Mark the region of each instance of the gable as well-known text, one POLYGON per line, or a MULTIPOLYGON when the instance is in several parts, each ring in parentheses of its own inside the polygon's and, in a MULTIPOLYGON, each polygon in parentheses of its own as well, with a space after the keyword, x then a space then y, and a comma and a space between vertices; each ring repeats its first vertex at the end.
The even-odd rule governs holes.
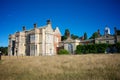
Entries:
POLYGON ((56 29, 54 31, 55 34, 57 34, 61 35, 61 33, 58 27, 56 27, 56 29))
POLYGON ((53 32, 53 30, 51 26, 52 25, 47 25, 46 29, 45 27, 46 32, 53 32))

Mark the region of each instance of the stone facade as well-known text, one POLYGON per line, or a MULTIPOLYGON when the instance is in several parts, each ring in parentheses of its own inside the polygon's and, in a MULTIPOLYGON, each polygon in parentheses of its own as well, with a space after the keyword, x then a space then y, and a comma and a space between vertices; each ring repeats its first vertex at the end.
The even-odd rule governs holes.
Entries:
POLYGON ((80 43, 80 40, 76 39, 77 40, 74 40, 69 37, 67 39, 61 42, 60 43, 60 47, 61 47, 66 50, 71 54, 75 54, 75 52, 77 45, 81 44, 80 43))
POLYGON ((116 42, 115 41, 115 37, 111 35, 106 35, 96 38, 95 39, 95 43, 97 44, 104 43, 111 44, 115 44, 116 42))
POLYGON ((95 38, 95 43, 98 44, 102 43, 113 44, 117 44, 115 43, 120 42, 120 37, 119 32, 120 30, 117 30, 115 26, 114 31, 114 35, 111 35, 110 33, 110 29, 111 28, 107 27, 106 26, 105 31, 103 36, 98 36, 98 38, 95 38))
POLYGON ((57 26, 55 30, 52 29, 52 26, 50 20, 47 20, 47 25, 38 28, 36 23, 35 25, 34 23, 34 28, 31 30, 26 30, 24 26, 23 29, 23 31, 19 32, 14 33, 16 34, 9 35, 9 39, 8 54, 9 55, 19 56, 20 55, 33 56, 48 55, 55 55, 57 52, 57 47, 59 47, 59 42, 61 42, 61 34, 58 27, 57 26))
POLYGON ((84 45, 89 44, 99 44, 103 43, 110 44, 114 44, 118 42, 120 42, 120 30, 117 30, 115 26, 114 31, 114 35, 111 35, 110 32, 110 28, 108 27, 106 27, 104 33, 105 34, 101 36, 100 34, 100 30, 98 30, 98 37, 94 39, 82 40, 80 40, 80 43, 84 45))

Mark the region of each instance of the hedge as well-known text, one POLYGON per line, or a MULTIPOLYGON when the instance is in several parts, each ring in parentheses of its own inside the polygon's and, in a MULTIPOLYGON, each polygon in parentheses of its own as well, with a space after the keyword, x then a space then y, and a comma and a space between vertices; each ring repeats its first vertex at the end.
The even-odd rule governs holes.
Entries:
POLYGON ((76 54, 81 54, 94 53, 105 53, 108 47, 109 49, 110 54, 111 53, 116 52, 120 52, 120 43, 112 44, 106 44, 102 43, 104 44, 96 44, 82 45, 78 45, 76 49, 76 54))
POLYGON ((120 42, 118 43, 116 43, 117 52, 119 52, 120 54, 120 42))

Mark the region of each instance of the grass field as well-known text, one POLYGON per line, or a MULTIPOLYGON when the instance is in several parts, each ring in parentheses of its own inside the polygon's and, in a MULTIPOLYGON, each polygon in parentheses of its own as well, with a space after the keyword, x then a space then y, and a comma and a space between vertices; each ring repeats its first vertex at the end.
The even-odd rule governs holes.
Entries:
POLYGON ((26 56, 22 57, 14 57, 2 56, 2 60, 0 62, 0 80, 120 80, 120 54, 89 54, 85 55, 68 55, 50 56, 46 56, 30 57, 26 56))

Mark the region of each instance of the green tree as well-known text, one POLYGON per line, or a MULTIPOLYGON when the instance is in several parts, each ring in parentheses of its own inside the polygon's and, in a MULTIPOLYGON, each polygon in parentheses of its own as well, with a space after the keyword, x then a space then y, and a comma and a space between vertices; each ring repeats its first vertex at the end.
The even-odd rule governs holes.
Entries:
POLYGON ((61 40, 63 40, 61 41, 68 39, 66 38, 70 37, 70 33, 69 29, 65 29, 65 31, 64 35, 63 35, 61 40))
POLYGON ((8 47, 0 47, 0 51, 1 51, 3 55, 7 55, 8 53, 8 47))
POLYGON ((90 38, 91 39, 99 38, 98 37, 98 33, 96 32, 94 32, 90 38))
POLYGON ((87 38, 87 33, 85 31, 84 36, 84 40, 88 39, 87 38))
POLYGON ((62 39, 62 41, 67 39, 67 36, 62 36, 61 41, 62 39))
POLYGON ((80 38, 79 37, 79 36, 72 34, 71 33, 71 38, 74 39, 80 38))
POLYGON ((69 29, 66 29, 65 32, 64 36, 67 36, 67 38, 70 37, 70 33, 69 29))

